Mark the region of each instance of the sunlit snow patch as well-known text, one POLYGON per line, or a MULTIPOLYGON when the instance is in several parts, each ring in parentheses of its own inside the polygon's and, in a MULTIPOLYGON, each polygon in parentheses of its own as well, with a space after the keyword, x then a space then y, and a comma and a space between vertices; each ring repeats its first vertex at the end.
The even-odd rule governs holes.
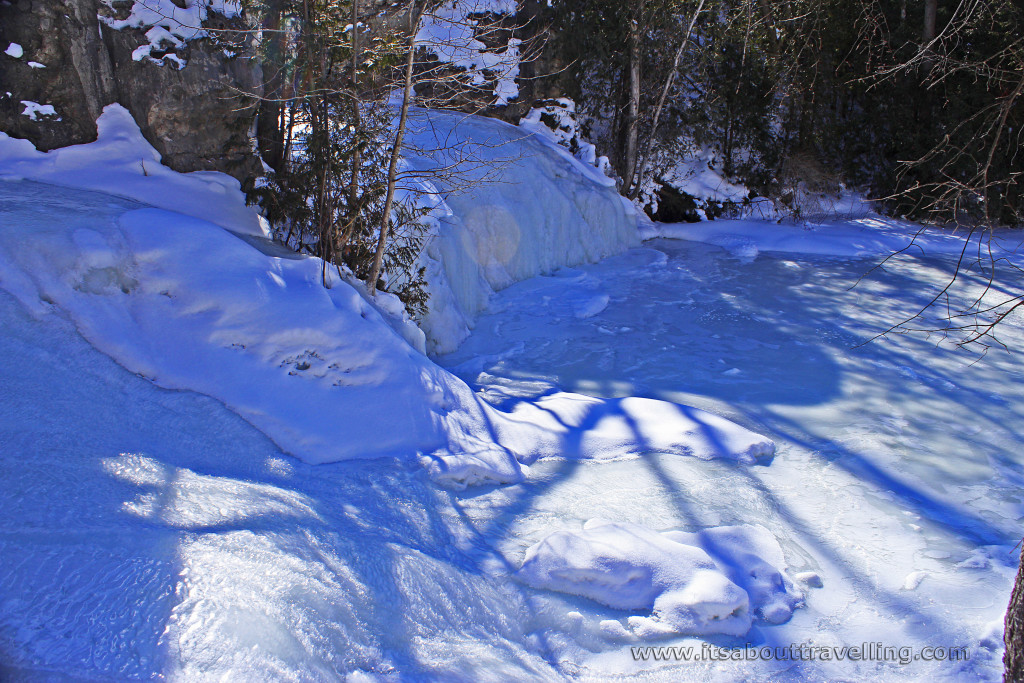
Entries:
POLYGON ((706 529, 697 533, 670 532, 658 533, 640 525, 591 520, 579 531, 557 531, 529 548, 517 577, 531 586, 585 597, 617 610, 651 612, 626 618, 627 634, 642 638, 678 635, 745 635, 755 620, 776 624, 787 621, 804 597, 786 573, 784 556, 778 542, 764 527, 747 525, 706 529))

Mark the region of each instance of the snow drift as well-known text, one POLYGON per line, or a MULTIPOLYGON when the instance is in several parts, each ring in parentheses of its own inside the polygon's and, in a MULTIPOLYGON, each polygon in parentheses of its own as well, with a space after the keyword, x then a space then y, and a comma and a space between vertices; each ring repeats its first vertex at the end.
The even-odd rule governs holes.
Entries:
MULTIPOLYGON (((125 367, 168 388, 193 390, 216 398, 269 436, 283 450, 311 464, 372 457, 419 457, 437 481, 454 486, 520 481, 525 466, 542 457, 607 457, 659 450, 676 454, 745 459, 774 450, 771 441, 717 417, 655 400, 602 401, 568 394, 549 398, 542 407, 505 414, 482 401, 466 384, 415 350, 361 293, 359 283, 336 282, 329 290, 321 285, 322 262, 281 249, 259 234, 259 224, 230 177, 209 173, 178 174, 162 167, 126 110, 112 104, 99 120, 100 139, 95 143, 42 154, 7 136, 0 137, 0 167, 3 227, 0 231, 0 283, 38 316, 58 309, 68 314, 86 338, 125 367), (58 201, 59 188, 16 179, 35 178, 95 188, 106 187, 162 207, 95 198, 58 201), (709 448, 693 419, 712 425, 721 437, 709 448), (573 421, 571 413, 598 415, 602 419, 573 421), (548 414, 563 414, 560 423, 540 419, 548 414)), ((530 250, 504 262, 504 273, 522 276, 549 263, 530 250)), ((470 235, 489 256, 483 235, 463 226, 487 227, 486 221, 458 220, 463 229, 440 234, 441 244, 470 235)), ((472 271, 456 252, 452 273, 472 271)), ((470 273, 487 284, 479 269, 470 273)), ((469 200, 450 198, 453 207, 469 200)))
POLYGON ((658 533, 640 525, 591 520, 580 530, 555 532, 529 548, 517 576, 528 585, 586 597, 618 610, 651 611, 650 616, 630 616, 627 620, 630 634, 643 638, 677 635, 746 635, 755 619, 774 624, 786 622, 804 597, 785 572, 785 561, 780 546, 768 530, 758 525, 709 528, 697 533, 674 532, 658 533))

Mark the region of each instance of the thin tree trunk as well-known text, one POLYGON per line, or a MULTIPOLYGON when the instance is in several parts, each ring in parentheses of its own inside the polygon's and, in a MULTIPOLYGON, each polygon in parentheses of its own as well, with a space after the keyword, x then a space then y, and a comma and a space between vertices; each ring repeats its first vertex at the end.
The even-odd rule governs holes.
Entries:
POLYGON ((261 64, 264 75, 263 94, 258 106, 257 127, 256 134, 261 158, 272 168, 278 171, 282 170, 284 137, 282 91, 284 60, 283 38, 281 17, 282 11, 280 0, 269 0, 263 26, 270 36, 266 43, 266 50, 261 64))
POLYGON ((399 162, 407 124, 409 107, 411 102, 413 74, 415 63, 415 39, 421 15, 416 9, 416 1, 411 0, 409 14, 409 39, 402 104, 398 126, 390 157, 386 195, 376 253, 370 274, 367 280, 367 288, 370 295, 375 296, 391 226, 391 217, 399 162))
POLYGON ((640 38, 642 13, 644 0, 634 0, 629 32, 630 62, 630 84, 629 107, 627 119, 627 128, 623 174, 623 193, 629 195, 632 189, 633 179, 637 161, 638 147, 639 112, 641 84, 641 42, 640 38))
POLYGON ((1004 682, 1009 683, 1017 683, 1024 682, 1024 563, 1022 563, 1018 571, 1005 617, 1004 628, 1004 635, 1005 651, 1003 659, 1004 669, 1004 682))
POLYGON ((653 116, 651 130, 645 148, 644 154, 640 161, 639 167, 635 175, 636 181, 629 194, 630 199, 635 199, 639 193, 646 167, 651 155, 657 130, 664 105, 672 85, 682 57, 697 20, 703 8, 705 0, 700 1, 682 41, 676 52, 673 65, 666 80, 653 116))
POLYGON ((936 34, 937 6, 939 0, 925 0, 924 7, 924 21, 922 35, 923 41, 926 46, 929 43, 935 38, 936 34))

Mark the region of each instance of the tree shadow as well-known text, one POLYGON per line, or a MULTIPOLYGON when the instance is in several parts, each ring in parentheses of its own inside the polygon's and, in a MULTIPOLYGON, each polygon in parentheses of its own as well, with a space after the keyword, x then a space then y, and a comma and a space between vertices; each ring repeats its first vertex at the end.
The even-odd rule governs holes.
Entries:
MULTIPOLYGON (((920 299, 952 265, 942 259, 925 260, 920 268, 870 275, 871 292, 845 290, 866 268, 866 262, 799 256, 800 264, 791 265, 779 258, 763 258, 748 267, 723 268, 717 248, 686 244, 677 248, 686 261, 681 277, 692 312, 680 322, 649 314, 636 337, 610 339, 609 354, 619 352, 618 344, 639 343, 628 358, 599 374, 562 373, 550 356, 502 355, 499 363, 481 368, 481 380, 514 383, 542 374, 558 387, 613 400, 627 385, 631 394, 676 402, 684 395, 708 398, 707 408, 729 405, 729 417, 776 440, 784 451, 796 447, 821 458, 905 510, 925 519, 948 538, 969 545, 1013 545, 1018 534, 1013 523, 987 517, 922 478, 942 466, 939 480, 953 486, 993 476, 989 472, 961 471, 974 458, 971 447, 978 447, 1009 487, 1024 483, 1016 454, 960 433, 943 435, 943 422, 951 408, 967 413, 982 433, 997 432, 1009 443, 1021 443, 1022 406, 997 395, 1008 374, 1021 375, 1011 361, 973 367, 926 339, 903 337, 858 348, 886 321, 878 316, 849 317, 851 299, 867 299, 866 304, 917 292, 920 299), (959 455, 945 463, 906 451, 902 441, 880 452, 861 449, 814 428, 813 409, 832 403, 855 407, 848 419, 926 421, 922 430, 959 455), (673 376, 649 374, 643 358, 660 352, 673 326, 689 325, 690 339, 678 333, 669 353, 684 360, 673 376), (857 382, 875 384, 882 389, 867 398, 895 403, 899 416, 880 415, 873 405, 857 406, 857 382), (727 367, 708 367, 709 346, 728 357, 727 367), (733 368, 735 377, 723 382, 724 370, 733 368), (779 319, 781 311, 803 315, 779 319)), ((927 611, 911 596, 881 589, 841 548, 811 534, 809 522, 776 495, 757 474, 759 467, 727 466, 740 475, 775 514, 793 541, 840 570, 856 594, 870 598, 892 621, 904 620, 921 639, 954 643, 960 634, 937 612, 927 611)), ((513 501, 494 513, 494 521, 478 529, 485 539, 505 534, 510 520, 529 513, 554 486, 576 475, 582 463, 566 460, 539 482, 521 485, 513 501)), ((682 527, 700 529, 715 524, 687 492, 686 482, 675 479, 655 455, 639 457, 672 500, 682 527)), ((681 292, 659 290, 656 279, 638 271, 617 276, 637 276, 623 302, 639 301, 643 293, 647 312, 670 307, 681 292)), ((628 305, 617 311, 612 307, 590 323, 615 328, 646 313, 628 305)), ((775 630, 757 627, 745 642, 755 644, 773 641, 775 630)), ((580 322, 564 319, 557 335, 570 337, 580 322)), ((499 408, 508 411, 531 396, 504 399, 499 408)), ((528 349, 541 348, 526 336, 507 339, 528 349)), ((721 444, 720 435, 708 425, 704 438, 721 444)), ((680 404, 679 413, 691 419, 700 418, 697 412, 680 404)), ((636 445, 645 443, 641 428, 632 424, 636 445)), ((613 411, 614 400, 607 401, 602 411, 613 411)), ((586 270, 601 275, 601 263, 586 270)))

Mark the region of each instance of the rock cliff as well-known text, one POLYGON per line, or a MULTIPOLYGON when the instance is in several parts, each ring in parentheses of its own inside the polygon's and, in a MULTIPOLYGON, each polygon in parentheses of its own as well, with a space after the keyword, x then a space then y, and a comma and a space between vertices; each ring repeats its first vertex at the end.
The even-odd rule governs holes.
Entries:
POLYGON ((227 172, 244 181, 260 168, 248 136, 255 113, 238 93, 261 93, 262 75, 258 62, 249 58, 232 29, 240 28, 238 13, 222 3, 218 9, 210 0, 180 0, 146 3, 153 13, 145 16, 134 3, 121 0, 19 0, 0 4, 0 130, 12 136, 29 140, 42 150, 96 140, 96 120, 105 105, 117 102, 129 109, 148 141, 162 154, 164 163, 177 171, 216 170, 227 172))

